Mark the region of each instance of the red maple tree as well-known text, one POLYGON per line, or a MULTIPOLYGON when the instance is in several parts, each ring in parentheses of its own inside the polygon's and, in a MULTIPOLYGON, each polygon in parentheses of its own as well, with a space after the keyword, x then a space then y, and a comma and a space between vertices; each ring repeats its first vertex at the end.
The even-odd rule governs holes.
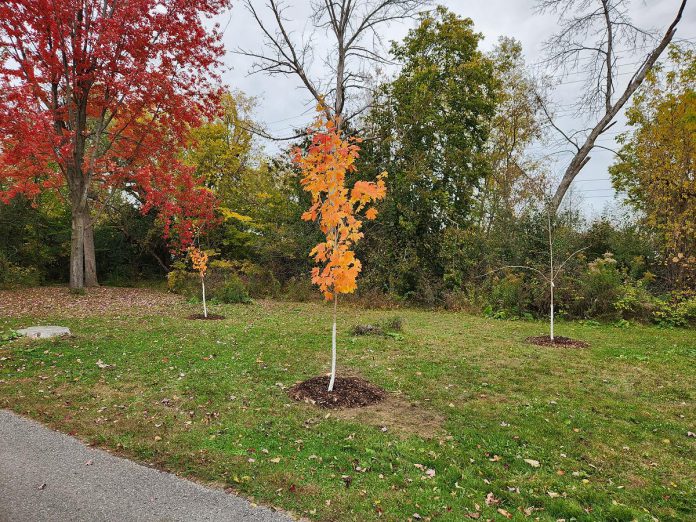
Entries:
POLYGON ((229 0, 3 0, 0 4, 0 199, 6 202, 20 194, 34 199, 44 190, 59 190, 66 195, 72 214, 70 285, 73 289, 97 284, 90 208, 95 203, 94 195, 101 190, 127 190, 141 202, 143 212, 158 210, 167 234, 184 249, 191 240, 194 221, 199 224, 212 216, 212 195, 176 157, 191 127, 214 114, 220 92, 217 70, 223 51, 218 25, 208 29, 204 21, 229 7, 229 0))

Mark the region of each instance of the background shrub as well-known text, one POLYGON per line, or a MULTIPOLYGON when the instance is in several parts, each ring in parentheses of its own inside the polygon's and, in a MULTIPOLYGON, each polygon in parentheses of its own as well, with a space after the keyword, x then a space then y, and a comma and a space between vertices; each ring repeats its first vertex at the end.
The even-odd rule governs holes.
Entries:
POLYGON ((250 296, 244 283, 237 275, 230 275, 225 281, 223 285, 216 290, 213 297, 213 301, 218 302, 231 304, 238 303, 247 303, 251 302, 250 296))
POLYGON ((696 326, 696 292, 692 291, 682 291, 673 293, 665 299, 658 299, 656 308, 653 313, 653 318, 654 322, 663 327, 679 327, 696 326))
POLYGON ((22 267, 10 262, 0 251, 0 289, 7 289, 25 286, 36 286, 42 283, 42 279, 41 274, 37 268, 33 266, 22 267))
MULTIPOLYGON (((215 260, 210 263, 205 279, 206 289, 206 296, 211 302, 238 303, 250 301, 249 293, 243 281, 238 274, 236 264, 223 260, 215 260)), ((170 271, 167 277, 169 291, 182 295, 188 298, 201 300, 201 284, 199 274, 190 270, 186 263, 180 262, 173 265, 174 270, 170 271)))
POLYGON ((501 277, 496 277, 492 285, 489 298, 489 304, 492 312, 500 317, 521 317, 529 308, 530 301, 529 296, 530 295, 524 283, 524 275, 510 272, 501 277))
POLYGON ((611 253, 605 253, 602 257, 590 262, 587 269, 580 278, 580 291, 582 298, 580 308, 586 318, 596 318, 610 321, 619 319, 620 315, 615 305, 623 292, 624 276, 619 269, 616 261, 611 253))
POLYGON ((614 303, 614 306, 619 316, 625 320, 632 320, 646 323, 651 321, 658 305, 658 299, 651 295, 646 288, 646 280, 643 279, 637 282, 627 279, 621 289, 621 293, 614 303))

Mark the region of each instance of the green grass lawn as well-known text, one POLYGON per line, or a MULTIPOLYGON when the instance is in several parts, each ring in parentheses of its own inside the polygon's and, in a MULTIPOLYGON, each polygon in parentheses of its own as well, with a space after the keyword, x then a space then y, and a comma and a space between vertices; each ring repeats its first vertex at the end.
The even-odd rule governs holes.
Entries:
POLYGON ((327 371, 330 355, 331 306, 316 303, 260 302, 249 305, 215 306, 213 311, 228 316, 224 321, 190 321, 183 316, 198 309, 187 305, 172 308, 166 316, 98 310, 101 315, 71 320, 69 309, 36 320, 28 316, 0 319, 0 331, 36 324, 58 324, 70 327, 75 337, 61 340, 18 340, 0 344, 0 404, 95 444, 193 479, 228 487, 260 503, 281 507, 313 520, 450 520, 483 519, 598 520, 694 520, 696 501, 696 439, 687 433, 696 431, 696 336, 694 331, 635 326, 621 328, 560 322, 556 334, 588 341, 589 349, 542 348, 523 343, 525 337, 547 333, 544 322, 501 321, 462 314, 419 310, 381 311, 341 308, 339 319, 339 375, 359 375, 387 389, 391 397, 383 405, 358 411, 329 411, 289 400, 284 387, 327 371), (351 326, 385 320, 397 315, 405 320, 402 335, 351 337, 351 326))

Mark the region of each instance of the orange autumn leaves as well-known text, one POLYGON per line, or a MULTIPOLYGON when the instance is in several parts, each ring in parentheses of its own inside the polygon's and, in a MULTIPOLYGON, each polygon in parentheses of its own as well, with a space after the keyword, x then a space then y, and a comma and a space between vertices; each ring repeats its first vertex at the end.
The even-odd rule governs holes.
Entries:
POLYGON ((336 123, 320 116, 312 128, 312 141, 306 152, 298 148, 293 151, 293 160, 302 172, 301 186, 312 195, 312 207, 302 215, 302 220, 318 222, 327 240, 315 246, 310 254, 320 266, 312 269, 312 282, 318 286, 328 301, 339 293, 353 293, 357 287, 356 279, 361 270, 361 264, 351 249, 359 239, 363 237, 361 220, 356 216, 363 211, 366 219, 374 220, 378 211, 370 205, 386 197, 385 172, 380 173, 376 182, 357 181, 351 190, 345 186, 346 174, 356 171, 355 162, 359 155, 359 138, 343 139, 336 123))
POLYGON ((188 248, 189 254, 194 270, 198 271, 202 279, 204 277, 207 271, 208 259, 208 254, 197 248, 193 246, 188 248))

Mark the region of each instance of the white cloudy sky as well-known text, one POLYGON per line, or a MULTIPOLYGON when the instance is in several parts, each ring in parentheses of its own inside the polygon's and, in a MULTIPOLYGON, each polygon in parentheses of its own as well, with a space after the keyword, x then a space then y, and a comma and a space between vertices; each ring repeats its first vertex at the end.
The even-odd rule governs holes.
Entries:
MULTIPOLYGON (((253 61, 233 52, 239 48, 262 50, 263 41, 260 32, 253 19, 240 2, 236 0, 234 8, 218 20, 225 29, 224 40, 227 51, 225 61, 227 68, 224 74, 225 82, 232 88, 241 90, 258 99, 254 117, 264 123, 274 135, 288 135, 293 128, 302 127, 312 119, 312 102, 295 78, 260 74, 248 75, 253 61)), ((483 50, 490 50, 500 36, 511 36, 521 41, 527 63, 534 64, 543 59, 543 43, 557 28, 555 16, 536 14, 533 9, 534 0, 440 0, 438 3, 464 17, 469 17, 474 21, 475 29, 484 35, 483 50)), ((595 150, 590 161, 575 181, 571 201, 589 215, 597 215, 614 201, 607 168, 613 161, 613 153, 605 150, 595 150)), ((633 0, 633 21, 642 28, 664 29, 670 24, 681 0, 633 0)), ((560 126, 568 132, 582 127, 582 118, 566 108, 575 101, 582 86, 583 73, 579 71, 561 80, 553 95, 554 101, 561 106, 558 111, 560 126)), ((308 19, 310 0, 285 0, 294 7, 287 12, 295 20, 291 26, 297 36, 311 28, 308 19)), ((676 37, 696 43, 696 4, 688 5, 676 37)), ((407 22, 382 29, 385 40, 400 40, 414 22, 407 22)), ((614 144, 614 138, 624 127, 620 122, 609 131, 610 135, 600 138, 600 144, 611 148, 614 144)), ((623 53, 618 63, 630 64, 641 59, 643 55, 623 53)), ((555 174, 560 175, 569 157, 559 154, 557 163, 553 167, 555 174)), ((554 153, 553 146, 531 148, 534 154, 554 153)), ((620 70, 620 79, 630 77, 629 64, 620 70)), ((322 34, 316 39, 317 54, 321 56, 322 34)), ((277 151, 277 143, 266 143, 267 151, 277 151)), ((321 62, 317 58, 314 73, 321 74, 321 62)), ((259 10, 263 9, 264 0, 254 0, 259 10)), ((558 150, 563 149, 559 141, 558 150)))

